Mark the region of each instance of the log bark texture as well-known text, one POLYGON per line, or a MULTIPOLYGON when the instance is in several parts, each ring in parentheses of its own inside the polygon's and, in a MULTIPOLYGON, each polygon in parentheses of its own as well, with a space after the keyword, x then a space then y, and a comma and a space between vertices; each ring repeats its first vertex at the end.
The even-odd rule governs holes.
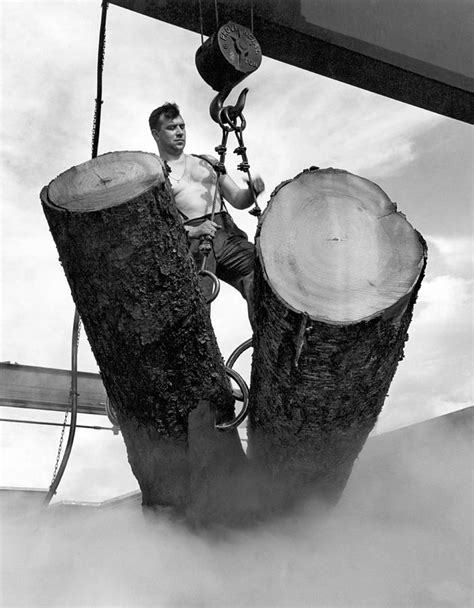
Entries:
POLYGON ((379 415, 403 350, 415 302, 426 264, 425 242, 377 185, 344 171, 328 169, 306 171, 276 189, 262 218, 257 235, 257 265, 255 275, 256 324, 250 393, 249 454, 255 463, 272 478, 288 502, 308 493, 316 493, 327 502, 337 501, 348 479, 354 462, 379 415))
POLYGON ((232 418, 234 410, 231 391, 192 260, 188 254, 186 238, 161 161, 156 155, 138 152, 117 152, 103 155, 64 172, 41 191, 41 201, 68 282, 108 394, 116 410, 131 466, 141 488, 144 506, 171 505, 182 510, 199 508, 208 514, 219 509, 229 507, 225 486, 229 477, 246 462, 236 430, 222 434, 214 429, 214 422, 232 418), (199 437, 205 432, 207 439, 205 446, 199 437))

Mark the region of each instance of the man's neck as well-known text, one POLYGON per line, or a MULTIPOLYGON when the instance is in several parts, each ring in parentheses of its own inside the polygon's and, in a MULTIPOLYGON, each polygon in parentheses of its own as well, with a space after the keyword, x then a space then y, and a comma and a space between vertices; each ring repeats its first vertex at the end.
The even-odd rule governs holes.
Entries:
POLYGON ((159 157, 166 161, 178 161, 185 158, 185 154, 184 151, 178 152, 177 153, 169 152, 163 150, 159 150, 159 157))

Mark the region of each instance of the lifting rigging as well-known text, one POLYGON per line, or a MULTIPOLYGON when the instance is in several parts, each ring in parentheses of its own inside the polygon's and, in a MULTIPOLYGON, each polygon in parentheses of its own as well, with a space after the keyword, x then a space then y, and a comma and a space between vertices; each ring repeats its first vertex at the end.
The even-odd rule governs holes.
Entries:
MULTIPOLYGON (((200 9, 201 23, 201 47, 197 50, 195 60, 197 69, 202 77, 217 93, 210 105, 210 116, 221 128, 222 134, 221 143, 214 149, 219 155, 218 163, 213 163, 213 168, 216 174, 216 181, 210 219, 214 220, 217 198, 219 194, 219 180, 226 173, 225 163, 228 137, 231 132, 235 134, 238 146, 233 152, 242 158, 236 169, 247 174, 248 187, 251 194, 253 207, 249 213, 259 218, 262 213, 257 201, 243 136, 246 123, 243 113, 248 92, 248 87, 241 91, 235 104, 224 106, 225 100, 236 85, 259 67, 262 59, 261 49, 253 33, 253 3, 251 9, 251 19, 252 31, 234 22, 229 22, 219 28, 217 0, 215 4, 217 30, 207 41, 203 42, 202 13, 200 9)), ((248 415, 248 388, 243 380, 232 368, 236 360, 253 343, 251 338, 237 348, 230 357, 226 365, 226 373, 238 383, 242 393, 243 407, 239 414, 230 422, 215 426, 221 430, 235 429, 248 415)), ((199 274, 211 278, 213 285, 212 293, 207 299, 208 304, 215 300, 220 290, 219 279, 206 268, 208 257, 212 250, 213 237, 209 235, 201 236, 199 249, 203 257, 202 265, 199 274)), ((234 397, 240 401, 240 397, 234 393, 234 397)))

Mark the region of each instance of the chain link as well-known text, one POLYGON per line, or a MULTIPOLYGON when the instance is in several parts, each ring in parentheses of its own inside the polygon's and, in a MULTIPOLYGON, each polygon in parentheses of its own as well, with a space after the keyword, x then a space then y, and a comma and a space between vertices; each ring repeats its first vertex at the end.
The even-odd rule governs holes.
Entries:
POLYGON ((97 72, 97 95, 95 101, 92 132, 92 158, 96 158, 98 153, 98 145, 101 117, 101 107, 103 103, 102 98, 102 76, 105 58, 106 34, 106 30, 105 26, 108 7, 108 3, 104 0, 102 4, 102 13, 98 53, 97 72))
POLYGON ((256 195, 250 170, 250 165, 247 154, 247 148, 244 141, 243 132, 246 127, 246 122, 241 109, 234 115, 233 111, 236 108, 228 107, 223 107, 218 114, 218 121, 222 130, 222 144, 214 149, 221 154, 218 165, 224 166, 226 151, 226 143, 229 132, 234 132, 238 145, 234 153, 242 157, 242 161, 238 164, 237 169, 247 174, 248 180, 248 186, 251 193, 253 208, 248 212, 258 218, 261 214, 261 209, 258 204, 256 195))
MULTIPOLYGON (((58 448, 54 470, 52 476, 51 482, 49 487, 51 488, 56 478, 59 467, 61 457, 62 449, 68 418, 72 407, 73 390, 71 385, 69 392, 68 401, 68 405, 63 422, 62 427, 58 448)), ((80 338, 81 322, 79 318, 77 336, 76 343, 76 347, 78 347, 80 338)))
POLYGON ((50 489, 55 480, 58 470, 61 457, 62 449, 63 442, 68 419, 69 415, 69 410, 71 406, 71 391, 70 393, 68 403, 68 408, 66 411, 62 427, 59 444, 56 459, 55 465, 52 477, 50 484, 50 489))

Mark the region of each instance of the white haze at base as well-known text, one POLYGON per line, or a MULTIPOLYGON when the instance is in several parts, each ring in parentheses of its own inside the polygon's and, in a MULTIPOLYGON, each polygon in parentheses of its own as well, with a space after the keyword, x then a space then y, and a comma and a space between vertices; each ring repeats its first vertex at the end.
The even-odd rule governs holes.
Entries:
POLYGON ((54 607, 81 606, 181 608, 194 607, 313 607, 378 608, 435 606, 466 608, 472 604, 472 500, 470 470, 471 443, 465 436, 423 430, 386 450, 370 444, 359 458, 341 504, 327 517, 318 517, 318 504, 310 501, 288 517, 247 530, 192 533, 163 514, 152 524, 144 520, 138 506, 85 514, 51 511, 43 521, 33 519, 16 522, 3 532, 3 606, 54 607))

